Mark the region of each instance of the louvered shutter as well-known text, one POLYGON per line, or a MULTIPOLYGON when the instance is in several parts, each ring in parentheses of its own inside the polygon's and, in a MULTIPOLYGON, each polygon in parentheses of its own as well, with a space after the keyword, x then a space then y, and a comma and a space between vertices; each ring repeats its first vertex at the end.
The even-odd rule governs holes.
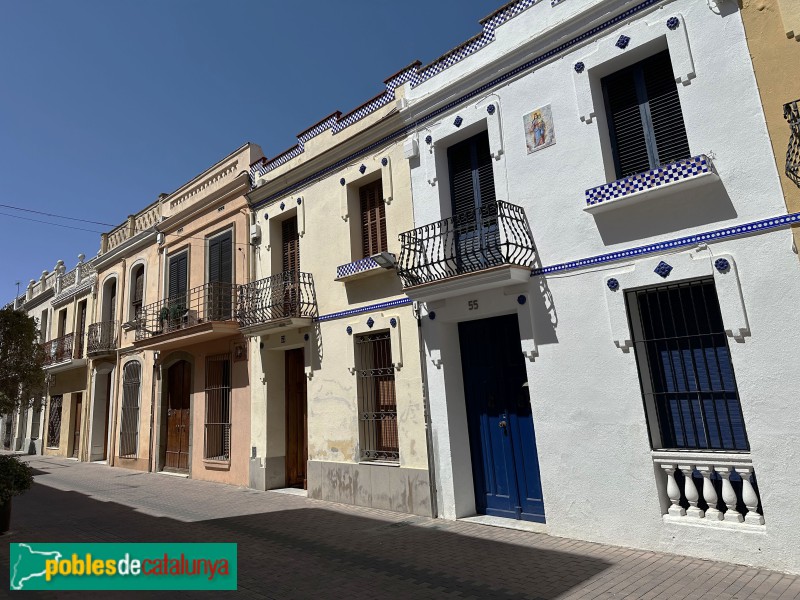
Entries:
POLYGON ((229 232, 222 236, 220 243, 220 248, 219 252, 220 256, 219 281, 226 283, 232 283, 233 281, 232 273, 233 263, 232 265, 233 257, 232 234, 229 232))
POLYGON ((135 278, 134 291, 134 303, 142 303, 143 301, 144 291, 143 287, 144 283, 144 270, 141 266, 137 271, 135 278))
POLYGON ((177 297, 184 294, 187 290, 187 254, 184 253, 170 259, 169 274, 169 286, 168 284, 169 297, 177 297))
POLYGON ((283 258, 283 268, 284 272, 293 271, 297 272, 299 269, 299 239, 297 227, 297 218, 293 217, 282 221, 283 258))
POLYGON ((469 214, 474 212, 476 205, 476 194, 473 175, 472 146, 471 140, 467 140, 448 148, 448 163, 450 175, 451 196, 453 215, 459 215, 460 219, 472 220, 469 214))
POLYGON ((219 281, 220 273, 220 237, 216 237, 209 240, 208 255, 208 282, 215 282, 219 281))
POLYGON ((690 157, 687 137, 678 95, 668 51, 664 51, 605 78, 602 82, 617 177, 621 178, 655 168, 660 165, 690 157))
POLYGON ((359 191, 361 212, 362 242, 362 251, 364 258, 387 250, 386 218, 385 213, 385 204, 382 197, 382 182, 379 180, 361 187, 359 191))

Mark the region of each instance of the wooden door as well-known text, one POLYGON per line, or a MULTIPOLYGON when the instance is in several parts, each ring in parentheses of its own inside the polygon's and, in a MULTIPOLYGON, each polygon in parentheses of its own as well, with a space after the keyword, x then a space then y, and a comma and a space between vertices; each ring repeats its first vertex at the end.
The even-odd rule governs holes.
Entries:
POLYGON ((296 216, 282 221, 282 262, 284 282, 283 295, 283 318, 299 315, 299 275, 300 271, 299 240, 296 216))
POLYGON ((302 348, 285 351, 285 380, 286 414, 286 487, 298 487, 307 488, 307 463, 308 457, 307 438, 307 412, 306 383, 304 367, 304 352, 302 348))
POLYGON ((167 424, 167 440, 165 469, 184 471, 188 470, 189 444, 189 429, 191 378, 191 368, 187 361, 180 361, 169 368, 168 373, 167 424))
POLYGON ((459 323, 459 335, 477 513, 545 523, 545 517, 534 428, 526 379, 526 369, 520 345, 518 321, 516 314, 459 323))
POLYGON ((77 459, 79 455, 82 409, 82 393, 77 393, 76 396, 75 409, 73 425, 73 442, 72 457, 77 459))

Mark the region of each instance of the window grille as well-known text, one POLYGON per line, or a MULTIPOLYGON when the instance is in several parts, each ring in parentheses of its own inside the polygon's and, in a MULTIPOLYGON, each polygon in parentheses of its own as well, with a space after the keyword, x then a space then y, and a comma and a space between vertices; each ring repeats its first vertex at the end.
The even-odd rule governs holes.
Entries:
POLYGON ((784 105, 784 116, 790 126, 791 132, 787 149, 785 171, 787 176, 798 186, 800 186, 800 108, 798 108, 799 100, 795 100, 784 105))
POLYGON ((47 447, 56 448, 60 446, 61 427, 62 407, 63 395, 51 396, 50 403, 48 425, 47 447))
POLYGON ((627 293, 627 305, 652 445, 657 449, 678 449, 748 451, 749 446, 728 345, 713 279, 695 281, 635 290, 627 293))
POLYGON ((664 51, 604 78, 602 83, 617 178, 622 178, 690 157, 689 146, 669 52, 664 51))
POLYGON ((231 437, 231 362, 229 353, 206 357, 206 381, 205 388, 206 406, 204 458, 214 460, 230 461, 231 437))
POLYGON ((390 333, 386 331, 355 336, 358 396, 360 404, 360 420, 361 460, 399 461, 399 449, 395 384, 395 372, 392 363, 390 333))
POLYGON ((362 237, 362 247, 363 257, 368 257, 388 250, 387 242, 385 204, 382 195, 382 181, 378 180, 359 188, 362 237))
POLYGON ((138 439, 140 408, 141 364, 136 361, 131 361, 125 365, 123 373, 123 390, 120 438, 119 456, 126 458, 136 458, 138 454, 138 439))

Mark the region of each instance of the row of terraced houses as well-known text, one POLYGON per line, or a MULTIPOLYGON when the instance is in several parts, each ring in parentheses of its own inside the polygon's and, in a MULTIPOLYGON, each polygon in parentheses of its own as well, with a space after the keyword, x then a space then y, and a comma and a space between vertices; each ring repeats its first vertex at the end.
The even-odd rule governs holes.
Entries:
POLYGON ((800 324, 794 316, 800 303, 800 116, 799 112, 800 10, 792 0, 644 0, 514 0, 483 20, 481 33, 428 65, 412 64, 386 79, 384 91, 347 114, 335 112, 298 134, 297 144, 270 160, 249 142, 101 236, 98 255, 42 273, 13 304, 39 320, 49 382, 42 409, 4 416, 2 435, 7 448, 267 490, 305 488, 309 497, 448 519, 469 518, 494 524, 526 522, 529 529, 564 536, 800 572, 800 481, 790 474, 800 459, 800 324))

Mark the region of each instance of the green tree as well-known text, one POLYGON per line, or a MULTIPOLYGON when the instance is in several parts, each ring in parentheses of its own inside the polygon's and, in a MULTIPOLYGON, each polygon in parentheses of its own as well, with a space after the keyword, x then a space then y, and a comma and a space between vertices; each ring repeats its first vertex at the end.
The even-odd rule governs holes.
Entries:
POLYGON ((23 311, 7 307, 0 310, 0 414, 8 414, 20 407, 29 407, 40 399, 44 391, 45 377, 43 368, 45 357, 44 351, 39 341, 38 325, 35 318, 29 316, 23 311))

